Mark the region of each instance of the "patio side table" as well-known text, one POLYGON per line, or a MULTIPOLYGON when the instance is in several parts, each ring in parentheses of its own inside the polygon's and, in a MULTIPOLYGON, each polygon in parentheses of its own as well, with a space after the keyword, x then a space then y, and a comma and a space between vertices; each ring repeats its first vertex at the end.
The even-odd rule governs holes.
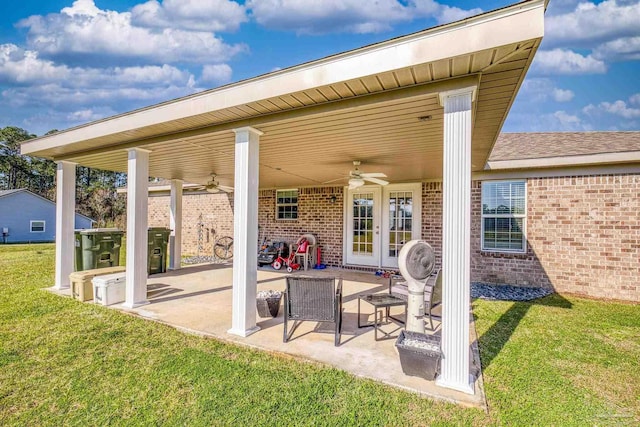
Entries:
POLYGON ((362 294, 358 295, 358 328, 370 327, 374 327, 374 337, 376 341, 378 341, 383 338, 393 338, 390 333, 385 332, 380 329, 385 311, 387 314, 387 323, 390 318, 396 320, 396 319, 388 315, 390 307, 397 306, 404 306, 406 313, 407 301, 396 296, 385 293, 386 294, 362 294), (374 321, 366 324, 361 324, 360 320, 361 308, 361 300, 368 303, 374 307, 374 321), (378 338, 378 332, 382 333, 382 338, 378 338), (378 312, 381 311, 380 319, 378 319, 378 312))

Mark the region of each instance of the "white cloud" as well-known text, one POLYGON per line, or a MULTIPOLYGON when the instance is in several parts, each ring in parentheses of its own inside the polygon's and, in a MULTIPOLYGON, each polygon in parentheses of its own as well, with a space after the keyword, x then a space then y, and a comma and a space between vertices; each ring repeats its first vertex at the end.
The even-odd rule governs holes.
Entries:
POLYGON ((565 49, 555 49, 551 50, 543 50, 538 52, 533 62, 532 71, 537 74, 546 75, 550 75, 563 74, 567 75, 586 74, 602 74, 607 71, 607 67, 604 62, 595 58, 591 55, 584 56, 578 53, 565 49))
POLYGON ((618 100, 612 103, 607 102, 603 102, 600 104, 600 108, 608 113, 620 116, 626 119, 631 119, 640 118, 640 108, 630 108, 623 100, 618 100))
POLYGON ((35 15, 19 22, 18 26, 28 28, 28 45, 30 49, 38 51, 41 55, 53 58, 99 58, 105 62, 115 63, 133 60, 158 63, 190 62, 195 63, 216 63, 223 62, 246 49, 245 45, 229 45, 209 32, 195 31, 167 28, 158 30, 135 26, 131 20, 131 13, 102 10, 96 7, 93 0, 76 0, 71 7, 62 9, 60 13, 45 16, 35 15))
POLYGON ((623 100, 618 100, 611 102, 600 102, 598 105, 590 104, 581 109, 584 114, 594 118, 606 116, 612 116, 616 118, 616 128, 630 129, 637 128, 637 119, 640 119, 640 107, 636 108, 635 106, 640 106, 640 94, 635 94, 629 97, 628 102, 623 100))
POLYGON ((106 88, 134 86, 141 87, 163 85, 182 85, 191 88, 194 84, 194 79, 192 74, 169 65, 156 66, 152 65, 143 66, 98 68, 86 67, 69 67, 65 65, 56 65, 53 61, 39 58, 36 51, 26 51, 12 44, 0 45, 0 80, 11 85, 25 85, 42 86, 53 83, 57 83, 70 88, 106 88))
POLYGON ((70 69, 64 65, 59 66, 50 61, 39 59, 36 51, 26 51, 13 44, 4 44, 0 46, 0 81, 10 82, 22 84, 27 84, 31 82, 36 82, 57 81, 68 78, 70 74, 70 69))
POLYGON ((575 96, 574 92, 570 90, 566 90, 558 88, 554 88, 552 94, 553 92, 553 97, 556 102, 567 102, 571 101, 574 97, 575 96))
POLYGON ((537 78, 534 77, 525 79, 520 92, 525 99, 529 102, 544 102, 551 98, 557 102, 567 102, 572 100, 575 94, 571 90, 567 90, 556 87, 554 82, 548 78, 537 78))
POLYGON ((581 120, 578 116, 569 114, 562 110, 553 113, 553 117, 566 129, 572 129, 581 124, 581 120))
POLYGON ((360 0, 328 0, 324 1, 292 0, 250 0, 245 3, 251 10, 254 18, 259 24, 268 28, 294 31, 301 34, 324 34, 334 32, 361 33, 367 33, 383 31, 391 28, 391 24, 409 20, 406 8, 395 0, 381 0, 369 3, 365 8, 360 0))
POLYGON ((552 16, 547 16, 545 20, 545 41, 551 45, 565 44, 569 42, 580 43, 589 42, 604 42, 624 37, 638 35, 640 31, 640 2, 624 2, 613 0, 608 0, 597 4, 590 2, 581 2, 570 12, 552 16))
POLYGON ((240 24, 247 21, 245 7, 233 1, 225 0, 163 0, 161 3, 155 0, 151 0, 135 6, 131 11, 133 25, 155 28, 178 28, 195 31, 215 32, 226 31, 234 31, 238 29, 240 24))
POLYGON ((440 5, 440 8, 435 16, 439 24, 443 24, 456 21, 472 16, 477 15, 483 12, 483 10, 479 8, 474 8, 469 10, 461 9, 457 7, 453 7, 444 5, 440 5))
POLYGON ((232 75, 232 71, 231 67, 226 64, 217 64, 213 65, 207 65, 203 66, 202 74, 200 81, 206 83, 216 83, 214 84, 226 83, 230 81, 232 75))
MULTIPOLYGON (((598 59, 624 61, 640 60, 640 36, 628 37, 618 39, 604 43, 596 47, 593 51, 593 57, 598 59)), ((640 22, 638 24, 640 27, 640 22)))
POLYGON ((364 3, 360 0, 328 0, 320 1, 298 0, 247 0, 246 5, 252 12, 253 18, 261 25, 268 28, 295 32, 299 34, 354 33, 373 33, 388 30, 395 24, 403 22, 409 22, 417 18, 434 18, 440 23, 448 22, 461 19, 482 12, 479 8, 467 10, 440 4, 432 0, 411 0, 405 3, 397 0, 380 0, 364 3))
POLYGON ((81 110, 75 111, 66 115, 66 119, 70 122, 75 122, 84 123, 101 119, 107 116, 104 113, 98 112, 91 109, 85 109, 81 110))

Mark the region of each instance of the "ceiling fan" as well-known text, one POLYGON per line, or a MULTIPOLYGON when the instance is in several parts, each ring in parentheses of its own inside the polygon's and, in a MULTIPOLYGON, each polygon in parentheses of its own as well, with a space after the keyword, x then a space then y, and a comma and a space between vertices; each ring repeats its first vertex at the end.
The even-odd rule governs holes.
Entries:
POLYGON ((220 185, 218 181, 216 179, 216 174, 212 172, 211 177, 211 178, 204 187, 205 190, 210 193, 228 192, 233 192, 233 188, 228 186, 220 185))
MULTIPOLYGON (((378 178, 387 178, 386 174, 379 172, 367 173, 360 171, 359 167, 361 163, 360 161, 353 161, 353 163, 355 170, 350 171, 348 176, 345 178, 349 178, 348 185, 349 183, 349 189, 355 189, 364 185, 366 181, 381 185, 386 185, 390 182, 378 178)), ((332 181, 324 182, 327 183, 332 182, 340 180, 344 178, 340 178, 332 181)))

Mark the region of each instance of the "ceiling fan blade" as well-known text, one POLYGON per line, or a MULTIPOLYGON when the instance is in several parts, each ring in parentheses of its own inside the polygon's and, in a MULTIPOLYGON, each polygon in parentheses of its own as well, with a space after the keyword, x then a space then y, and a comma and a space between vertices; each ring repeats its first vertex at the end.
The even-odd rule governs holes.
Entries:
POLYGON ((349 184, 348 189, 351 190, 356 189, 362 186, 359 184, 349 184))
POLYGON ((362 176, 363 179, 367 181, 373 182, 373 183, 381 185, 386 185, 390 183, 387 181, 376 178, 364 176, 362 176))
POLYGON ((360 176, 364 178, 383 178, 387 177, 387 175, 383 173, 379 172, 377 173, 361 173, 360 176))
POLYGON ((342 177, 340 178, 339 178, 323 182, 322 183, 322 184, 326 184, 335 182, 347 179, 349 177, 342 177))
POLYGON ((229 193, 234 191, 234 188, 232 187, 227 186, 223 185, 219 185, 218 188, 223 191, 229 193))

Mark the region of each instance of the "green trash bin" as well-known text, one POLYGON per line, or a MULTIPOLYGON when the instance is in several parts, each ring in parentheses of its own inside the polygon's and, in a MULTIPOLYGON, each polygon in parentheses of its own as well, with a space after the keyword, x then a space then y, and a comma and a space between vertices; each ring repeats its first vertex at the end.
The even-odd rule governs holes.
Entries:
POLYGON ((148 228, 148 274, 151 275, 166 272, 168 260, 168 241, 171 230, 167 228, 157 227, 148 228))
POLYGON ((82 238, 80 232, 83 230, 74 230, 74 244, 75 248, 74 257, 74 271, 83 271, 82 243, 82 238))
POLYGON ((123 231, 116 228, 101 228, 96 229, 75 230, 75 271, 83 271, 93 269, 119 266, 119 257, 122 241, 123 231))

